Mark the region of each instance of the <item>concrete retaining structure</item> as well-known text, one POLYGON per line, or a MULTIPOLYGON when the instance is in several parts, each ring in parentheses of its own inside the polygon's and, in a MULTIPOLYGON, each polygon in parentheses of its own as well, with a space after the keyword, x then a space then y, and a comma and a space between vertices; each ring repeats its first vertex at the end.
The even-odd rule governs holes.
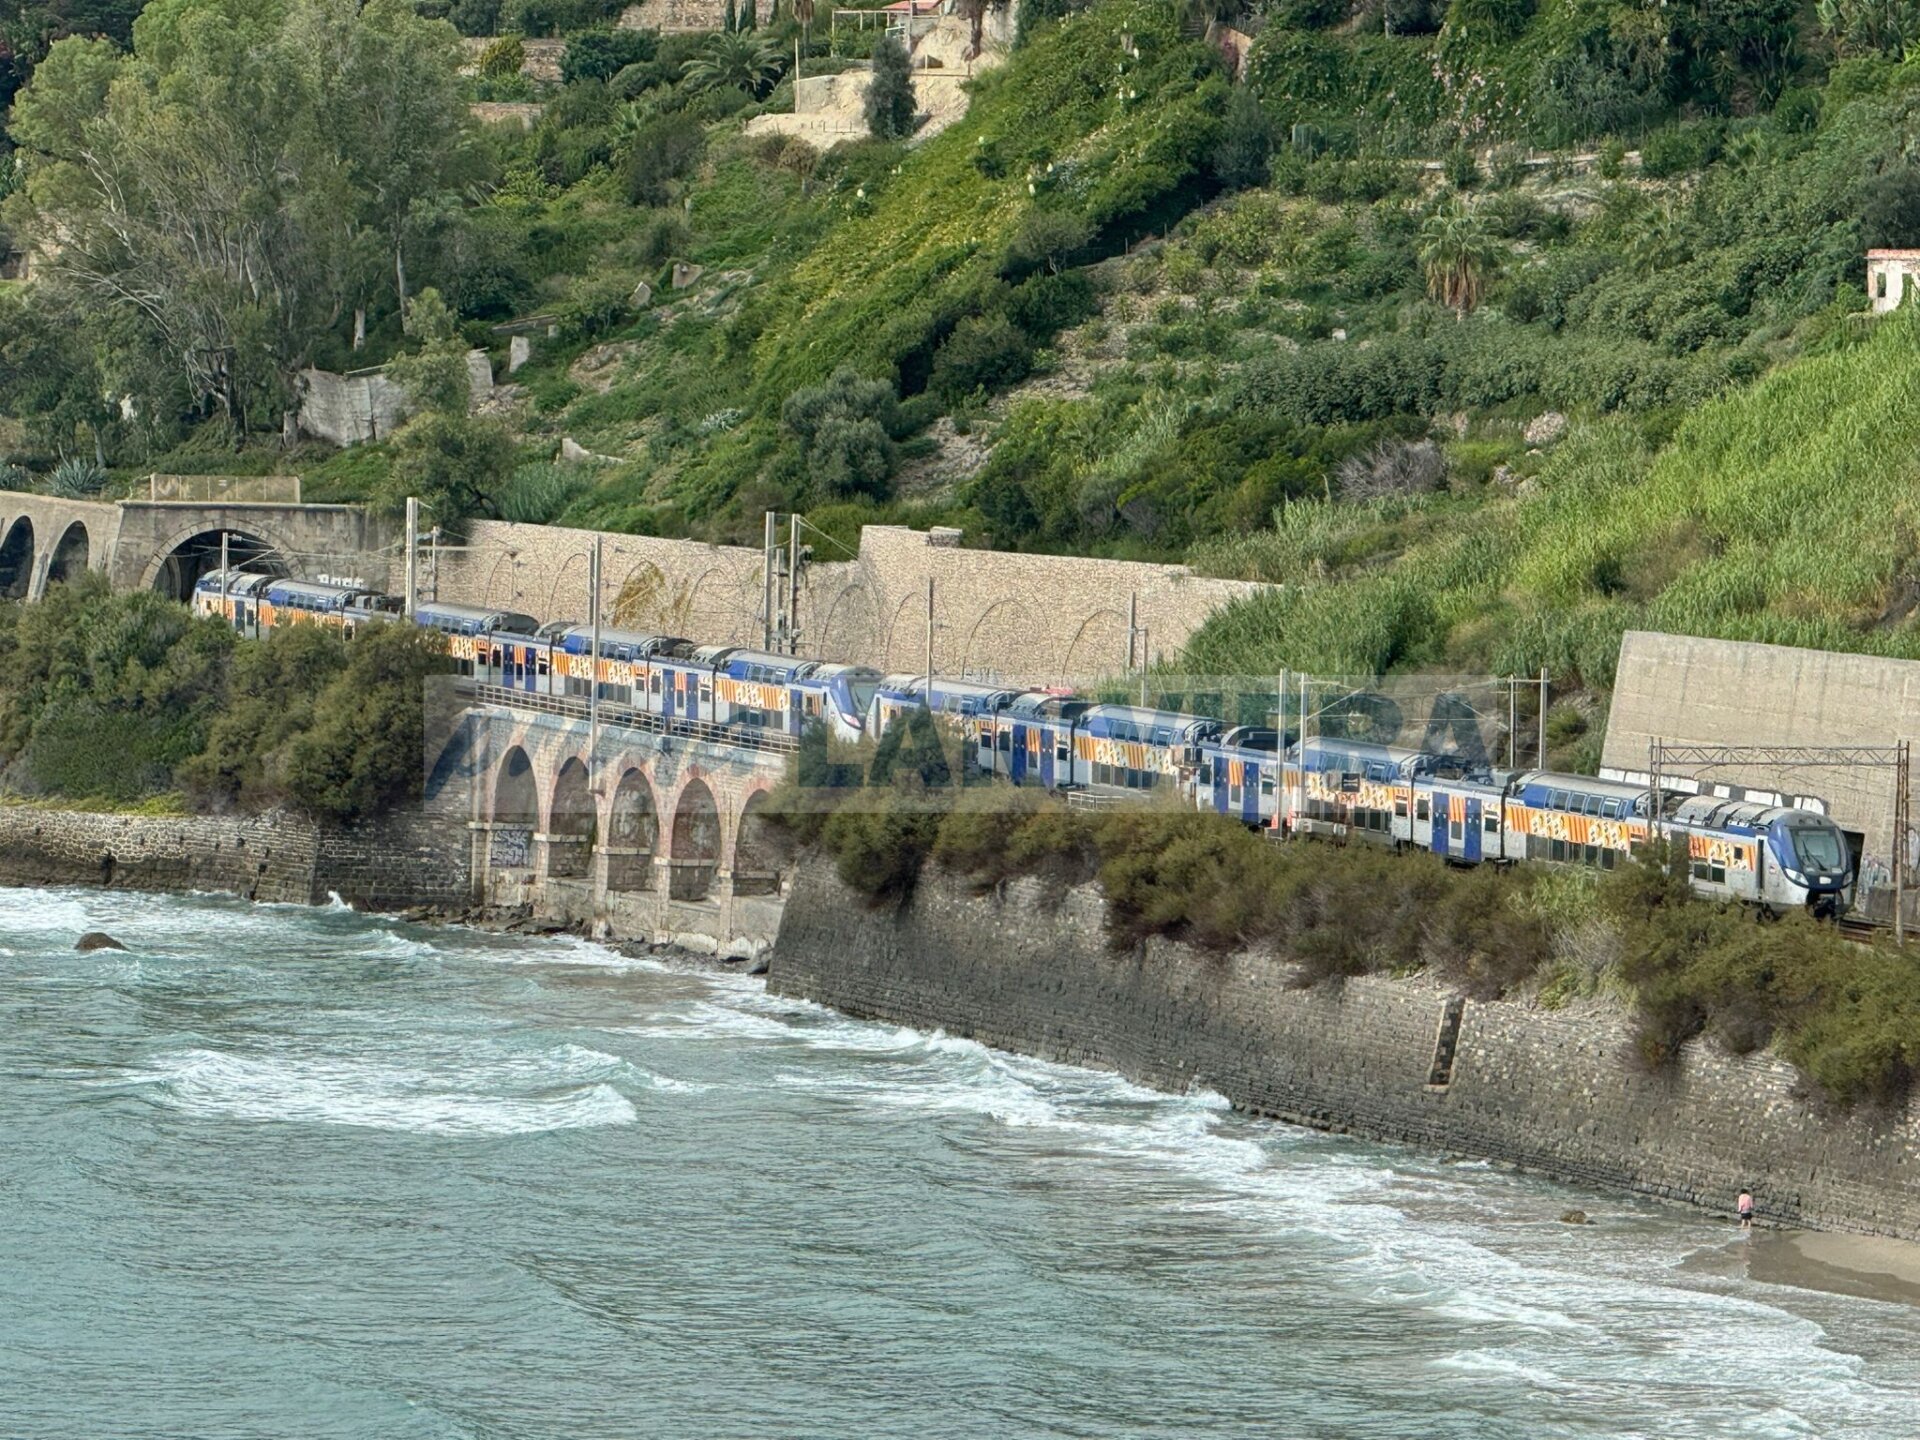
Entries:
POLYGON ((1629 1059, 1626 1017, 1598 1004, 1555 1014, 1504 1002, 1459 1005, 1450 1072, 1434 1085, 1454 995, 1421 980, 1359 979, 1338 987, 1293 988, 1290 967, 1262 954, 1210 955, 1160 941, 1115 952, 1103 937, 1104 901, 1087 887, 1052 901, 1037 881, 1018 881, 987 897, 934 870, 902 909, 872 910, 841 884, 824 861, 801 866, 774 951, 769 988, 861 1017, 964 1035, 1004 1049, 1119 1072, 1162 1089, 1212 1088, 1246 1111, 1335 1131, 1493 1159, 1585 1184, 1622 1188, 1727 1212, 1742 1185, 1752 1186, 1762 1217, 1775 1222, 1920 1239, 1920 1128, 1910 1108, 1898 1115, 1828 1114, 1798 1097, 1793 1069, 1769 1056, 1731 1057, 1704 1041, 1691 1042, 1673 1071, 1650 1076, 1629 1059))

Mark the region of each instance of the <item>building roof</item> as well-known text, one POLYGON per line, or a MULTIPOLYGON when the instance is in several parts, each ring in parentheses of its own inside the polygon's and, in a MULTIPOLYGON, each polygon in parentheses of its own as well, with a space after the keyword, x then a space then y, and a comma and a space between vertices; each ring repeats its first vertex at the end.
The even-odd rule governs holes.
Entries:
POLYGON ((1920 249, 1908 248, 1870 248, 1866 253, 1868 259, 1909 260, 1920 260, 1920 249))

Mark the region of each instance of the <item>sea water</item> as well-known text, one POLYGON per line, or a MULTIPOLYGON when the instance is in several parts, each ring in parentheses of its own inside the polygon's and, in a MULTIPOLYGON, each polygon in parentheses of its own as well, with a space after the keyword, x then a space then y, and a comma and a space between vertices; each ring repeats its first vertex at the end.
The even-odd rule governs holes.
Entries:
POLYGON ((1080 1437, 1905 1437, 1920 1434, 1920 1310, 1754 1282, 1727 1222, 1626 1197, 1242 1118, 1209 1094, 1168 1097, 1101 1074, 1004 1055, 960 1039, 865 1023, 772 996, 747 976, 623 959, 588 944, 416 927, 348 912, 73 891, 0 890, 0 1437, 231 1437, 1080 1437), (129 951, 73 952, 85 929, 112 931, 129 951))

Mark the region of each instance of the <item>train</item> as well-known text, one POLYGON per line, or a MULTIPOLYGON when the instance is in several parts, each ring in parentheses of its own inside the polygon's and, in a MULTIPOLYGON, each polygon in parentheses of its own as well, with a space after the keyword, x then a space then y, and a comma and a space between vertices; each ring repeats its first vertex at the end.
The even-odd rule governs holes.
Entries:
MULTIPOLYGON (((908 674, 603 626, 596 657, 591 627, 500 608, 433 601, 415 604, 413 622, 442 635, 457 672, 480 683, 530 696, 578 700, 598 692, 603 703, 724 739, 798 738, 813 723, 846 742, 872 737, 922 705, 965 740, 972 765, 1018 786, 1077 793, 1108 801, 1161 797, 1274 832, 1429 851, 1455 865, 1553 864, 1612 869, 1659 836, 1685 853, 1689 883, 1698 894, 1777 914, 1795 910, 1837 919, 1853 904, 1858 864, 1843 830, 1818 812, 1539 769, 1505 771, 1422 750, 1339 737, 1304 737, 1146 705, 1096 703, 1074 693, 908 674)), ((365 626, 404 619, 402 602, 367 588, 216 570, 196 582, 192 607, 254 637, 283 624, 320 624, 352 635, 365 626)))

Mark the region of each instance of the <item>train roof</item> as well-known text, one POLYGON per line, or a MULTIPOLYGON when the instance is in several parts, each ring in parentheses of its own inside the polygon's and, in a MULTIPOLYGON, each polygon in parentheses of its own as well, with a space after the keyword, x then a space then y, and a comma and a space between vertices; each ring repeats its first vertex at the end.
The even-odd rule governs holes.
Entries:
POLYGON ((1639 799, 1649 794, 1650 785, 1608 780, 1581 774, 1536 770, 1517 773, 1512 780, 1515 786, 1522 789, 1535 786, 1566 790, 1604 798, 1639 799))
POLYGON ((1202 743, 1222 749, 1254 750, 1270 753, 1277 753, 1284 749, 1279 730, 1270 727, 1236 726, 1227 730, 1221 735, 1202 743))
MULTIPOLYGON (((680 637, 602 626, 599 643, 604 647, 631 647, 645 655, 653 655, 682 650, 691 645, 690 641, 680 637)), ((568 645, 570 653, 584 653, 592 643, 592 626, 573 623, 560 631, 559 638, 568 645), (579 642, 581 648, 577 651, 571 650, 571 642, 579 642)))
POLYGON ((481 633, 501 631, 532 636, 539 630, 539 622, 531 615, 495 607, 467 605, 449 602, 431 602, 423 604, 416 603, 414 615, 415 622, 458 633, 481 633))
POLYGON ((1015 695, 1007 707, 1009 713, 1022 717, 1052 719, 1074 719, 1090 709, 1090 702, 1072 695, 1057 695, 1048 691, 1028 690, 1015 695))
MULTIPOLYGON (((949 695, 982 697, 1012 696, 1018 693, 1017 687, 999 686, 964 680, 950 680, 936 676, 933 683, 936 692, 949 695)), ((925 672, 885 674, 881 679, 882 689, 918 695, 926 688, 925 672)))
POLYGON ((1671 810, 1668 818, 1676 823, 1714 829, 1740 825, 1757 829, 1766 828, 1777 821, 1799 819, 1814 827, 1831 827, 1834 823, 1827 817, 1808 809, 1708 795, 1690 795, 1671 810))
POLYGON ((1197 727, 1212 727, 1217 730, 1223 723, 1213 718, 1183 712, 1123 704, 1099 704, 1090 707, 1085 714, 1087 720, 1124 721, 1152 730, 1164 729, 1177 732, 1189 731, 1197 727))
POLYGON ((209 571, 196 582, 195 593, 218 594, 224 589, 228 595, 249 595, 261 587, 283 577, 265 573, 230 569, 225 571, 217 570, 209 571))

